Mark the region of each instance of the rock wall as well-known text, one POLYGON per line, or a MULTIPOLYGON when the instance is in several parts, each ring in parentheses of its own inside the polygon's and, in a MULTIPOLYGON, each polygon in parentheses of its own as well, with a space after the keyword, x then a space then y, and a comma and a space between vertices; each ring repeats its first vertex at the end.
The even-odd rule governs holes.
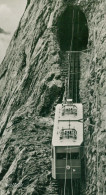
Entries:
POLYGON ((106 144, 105 146, 106 134, 106 122, 105 118, 106 106, 106 96, 105 92, 106 86, 106 50, 105 52, 106 44, 106 27, 105 23, 106 17, 106 3, 103 1, 98 2, 94 3, 94 6, 90 8, 90 17, 86 19, 88 19, 89 29, 89 44, 91 48, 88 52, 81 54, 81 71, 80 94, 84 108, 84 131, 85 159, 84 157, 86 166, 85 173, 86 180, 85 183, 86 187, 85 194, 93 194, 93 195, 97 194, 101 195, 106 193, 105 184, 106 186, 105 175, 106 163, 105 165, 106 157, 105 150, 106 144))
POLYGON ((75 0, 77 1, 71 0, 32 0, 27 3, 25 11, 21 19, 18 27, 11 41, 4 59, 0 67, 0 111, 0 147, 1 151, 0 166, 0 185, 1 195, 10 194, 14 195, 19 194, 41 195, 46 194, 46 195, 53 191, 50 180, 51 174, 51 142, 53 122, 55 104, 61 102, 64 93, 63 80, 61 77, 61 64, 60 49, 57 34, 57 20, 66 8, 67 6, 72 5, 79 6, 81 10, 85 13, 88 23, 89 32, 88 51, 81 54, 81 68, 80 91, 80 98, 84 106, 84 119, 85 123, 84 134, 85 153, 84 160, 86 167, 86 180, 84 184, 84 188, 83 193, 88 195, 91 194, 96 194, 98 190, 100 194, 105 194, 104 189, 104 183, 105 156, 104 152, 105 136, 105 90, 106 86, 105 79, 105 68, 106 54, 105 50, 106 42, 106 31, 105 27, 106 11, 106 5, 105 0, 75 0))

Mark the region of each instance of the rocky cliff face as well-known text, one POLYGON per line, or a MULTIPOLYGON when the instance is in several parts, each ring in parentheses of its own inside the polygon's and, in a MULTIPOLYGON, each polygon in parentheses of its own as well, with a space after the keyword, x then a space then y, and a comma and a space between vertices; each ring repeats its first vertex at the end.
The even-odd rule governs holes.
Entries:
POLYGON ((25 11, 17 29, 11 41, 5 57, 0 67, 0 147, 1 151, 0 166, 0 175, 1 195, 10 194, 32 194, 38 195, 48 194, 55 189, 53 189, 50 182, 51 160, 51 142, 53 122, 54 110, 56 104, 62 101, 64 90, 61 72, 61 61, 60 48, 57 33, 58 28, 57 24, 57 20, 68 6, 78 6, 83 12, 87 18, 89 31, 88 52, 81 54, 81 68, 80 91, 80 98, 84 105, 85 135, 85 145, 90 146, 85 148, 86 172, 86 181, 84 184, 85 191, 83 193, 88 194, 96 194, 97 189, 102 195, 104 192, 104 177, 105 161, 104 146, 105 140, 103 131, 105 130, 105 91, 106 85, 105 81, 106 57, 105 49, 106 43, 106 31, 105 27, 106 11, 106 6, 105 1, 83 0, 77 1, 53 0, 32 0, 27 3, 25 11))
POLYGON ((106 183, 105 179, 105 171, 106 167, 105 160, 106 162, 105 150, 106 144, 105 146, 106 134, 106 122, 105 118, 106 106, 106 97, 105 93, 106 87, 106 76, 105 78, 106 70, 106 50, 105 52, 106 44, 106 27, 105 23, 106 17, 106 4, 103 0, 99 4, 95 2, 93 7, 91 7, 89 16, 90 20, 88 20, 89 26, 89 42, 92 48, 88 53, 81 55, 81 65, 80 94, 84 108, 84 118, 85 124, 84 122, 85 129, 84 127, 85 153, 85 162, 86 166, 85 171, 86 182, 85 180, 86 188, 86 194, 99 194, 101 195, 106 193, 105 188, 106 183))

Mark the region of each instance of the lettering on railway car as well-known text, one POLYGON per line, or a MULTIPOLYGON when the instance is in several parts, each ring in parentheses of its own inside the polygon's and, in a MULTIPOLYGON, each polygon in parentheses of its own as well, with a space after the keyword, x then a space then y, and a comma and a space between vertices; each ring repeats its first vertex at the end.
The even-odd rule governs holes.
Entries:
POLYGON ((64 139, 64 138, 68 139, 73 138, 73 139, 77 139, 77 131, 74 129, 65 129, 63 127, 60 133, 60 139, 64 139))
POLYGON ((62 115, 68 114, 68 115, 72 114, 77 115, 77 107, 74 105, 69 106, 71 105, 63 105, 62 110, 62 115))

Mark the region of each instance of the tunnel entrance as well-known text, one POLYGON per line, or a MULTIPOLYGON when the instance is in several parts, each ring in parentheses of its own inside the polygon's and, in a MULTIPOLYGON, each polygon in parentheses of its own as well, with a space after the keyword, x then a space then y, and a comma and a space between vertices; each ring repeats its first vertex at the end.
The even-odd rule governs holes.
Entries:
POLYGON ((86 18, 84 14, 78 7, 77 7, 72 6, 68 7, 60 17, 57 23, 58 30, 57 33, 60 46, 61 50, 64 51, 79 51, 83 50, 87 48, 88 38, 88 29, 87 22, 86 18))
POLYGON ((66 93, 66 98, 74 100, 73 101, 73 103, 79 103, 80 101, 79 94, 79 90, 80 70, 80 54, 82 50, 86 50, 87 49, 88 37, 88 29, 87 22, 86 18, 84 14, 78 7, 70 6, 68 7, 67 7, 63 14, 60 17, 57 22, 57 35, 60 47, 61 53, 62 53, 61 57, 62 63, 61 64, 62 73, 64 81, 63 81, 64 83, 67 78, 67 83, 66 93))

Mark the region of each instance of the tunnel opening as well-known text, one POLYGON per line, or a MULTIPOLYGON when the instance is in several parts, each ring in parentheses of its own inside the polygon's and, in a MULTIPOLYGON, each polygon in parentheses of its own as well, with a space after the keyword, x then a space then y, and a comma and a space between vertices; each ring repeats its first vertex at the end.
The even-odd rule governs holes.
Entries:
POLYGON ((78 7, 70 6, 68 7, 67 7, 63 14, 62 14, 58 20, 57 25, 58 28, 57 33, 59 43, 61 51, 78 51, 85 50, 87 48, 88 38, 88 28, 87 21, 85 15, 78 7))

